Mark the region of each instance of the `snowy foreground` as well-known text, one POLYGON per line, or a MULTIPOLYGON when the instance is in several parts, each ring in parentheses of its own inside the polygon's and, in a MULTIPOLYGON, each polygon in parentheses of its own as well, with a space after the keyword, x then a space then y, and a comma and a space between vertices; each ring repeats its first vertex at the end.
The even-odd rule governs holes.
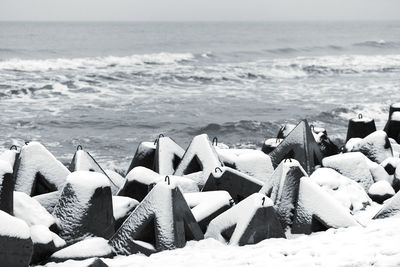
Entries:
MULTIPOLYGON (((400 248, 399 244, 400 236, 400 216, 386 219, 371 220, 366 227, 355 227, 335 229, 330 229, 324 232, 314 233, 310 235, 294 235, 287 239, 271 239, 265 240, 255 245, 249 245, 240 247, 225 245, 211 238, 199 241, 189 241, 185 248, 156 253, 148 257, 140 255, 120 256, 113 259, 101 259, 111 267, 150 266, 192 266, 208 266, 292 266, 370 266, 379 267, 400 266, 400 248)), ((51 267, 74 267, 87 266, 93 259, 82 261, 67 261, 63 263, 50 263, 44 266, 51 267)))

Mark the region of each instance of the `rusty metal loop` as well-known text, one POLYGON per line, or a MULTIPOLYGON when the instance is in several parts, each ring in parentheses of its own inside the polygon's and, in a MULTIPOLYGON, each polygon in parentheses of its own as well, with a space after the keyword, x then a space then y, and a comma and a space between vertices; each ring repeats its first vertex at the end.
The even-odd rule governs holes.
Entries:
POLYGON ((78 145, 76 149, 78 151, 79 150, 83 150, 83 149, 82 145, 78 145))
POLYGON ((28 145, 30 141, 25 141, 25 145, 28 145))
POLYGON ((16 145, 12 145, 9 150, 17 150, 18 149, 16 145))
POLYGON ((263 197, 262 200, 262 206, 264 206, 265 201, 265 197, 263 197))
POLYGON ((362 119, 363 117, 364 116, 360 113, 359 115, 358 113, 358 119, 362 119))
POLYGON ((170 185, 170 177, 169 176, 165 176, 165 177, 164 181, 169 183, 167 184, 170 185))

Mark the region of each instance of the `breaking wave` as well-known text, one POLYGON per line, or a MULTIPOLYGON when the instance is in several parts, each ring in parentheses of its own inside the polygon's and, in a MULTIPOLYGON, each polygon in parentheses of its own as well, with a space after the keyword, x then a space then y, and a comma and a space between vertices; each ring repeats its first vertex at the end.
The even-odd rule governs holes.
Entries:
POLYGON ((5 70, 32 71, 63 70, 61 69, 74 69, 78 70, 83 69, 90 69, 92 68, 99 69, 123 67, 127 67, 135 65, 170 64, 193 60, 195 56, 190 53, 159 53, 155 54, 134 55, 121 57, 112 56, 89 58, 75 58, 71 59, 65 58, 48 59, 38 60, 12 59, 4 61, 0 61, 0 69, 5 70))

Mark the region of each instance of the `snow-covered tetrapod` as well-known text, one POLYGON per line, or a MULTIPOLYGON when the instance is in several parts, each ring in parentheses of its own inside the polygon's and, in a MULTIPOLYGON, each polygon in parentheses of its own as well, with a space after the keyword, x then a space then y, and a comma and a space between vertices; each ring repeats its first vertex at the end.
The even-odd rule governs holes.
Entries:
POLYGON ((66 177, 70 174, 69 170, 48 151, 44 146, 37 142, 29 142, 28 144, 22 147, 21 152, 16 164, 16 171, 15 190, 24 192, 29 195, 33 196, 62 189, 64 185, 66 177))
POLYGON ((246 198, 252 194, 258 192, 262 188, 263 184, 260 180, 256 179, 238 171, 228 167, 217 167, 210 175, 202 190, 204 192, 208 191, 212 191, 223 190, 228 192, 237 203, 246 198))
POLYGON ((63 190, 58 203, 54 208, 53 213, 57 220, 57 224, 60 230, 59 236, 69 244, 79 241, 88 237, 98 236, 108 239, 114 234, 114 223, 112 201, 112 196, 109 182, 106 176, 100 173, 84 171, 77 171, 68 176, 66 185, 63 190))
POLYGON ((306 172, 309 176, 314 170, 316 165, 320 165, 322 157, 322 155, 318 145, 315 140, 307 121, 308 120, 304 120, 299 123, 279 145, 269 155, 275 168, 278 166, 282 160, 289 158, 297 159, 306 172))
POLYGON ((109 179, 111 189, 113 194, 116 194, 125 181, 124 179, 117 176, 110 177, 97 162, 89 152, 83 150, 81 146, 78 146, 77 151, 76 151, 69 167, 71 172, 80 171, 89 171, 101 173, 105 175, 109 179))
POLYGON ((206 231, 205 238, 214 238, 222 242, 232 245, 239 245, 254 244, 269 238, 285 238, 285 235, 281 225, 273 207, 273 203, 266 195, 259 193, 255 193, 223 213, 211 221, 206 231))
POLYGON ((220 160, 214 148, 206 134, 195 136, 186 151, 183 157, 174 174, 175 175, 181 176, 198 172, 202 172, 200 176, 195 178, 200 187, 201 187, 205 184, 210 174, 214 171, 216 167, 222 167, 223 165, 220 160))
POLYGON ((181 191, 178 186, 168 181, 164 181, 156 184, 150 192, 145 198, 131 214, 115 234, 110 240, 110 244, 113 248, 114 253, 124 255, 139 253, 143 253, 147 255, 158 251, 179 248, 185 246, 187 240, 199 240, 203 238, 203 234, 184 198, 181 191))

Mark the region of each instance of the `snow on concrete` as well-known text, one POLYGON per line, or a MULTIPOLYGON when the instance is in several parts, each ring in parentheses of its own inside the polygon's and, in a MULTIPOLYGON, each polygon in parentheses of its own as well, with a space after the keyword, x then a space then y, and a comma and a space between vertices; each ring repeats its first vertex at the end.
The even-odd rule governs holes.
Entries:
POLYGON ((400 167, 400 158, 394 157, 390 157, 386 159, 380 164, 387 172, 387 173, 391 175, 394 174, 395 170, 399 165, 400 167))
POLYGON ((118 174, 114 173, 111 171, 108 172, 112 175, 110 177, 107 172, 103 170, 103 169, 91 155, 91 154, 83 150, 77 150, 72 161, 71 166, 74 168, 70 170, 73 171, 88 171, 101 173, 105 175, 109 179, 110 185, 111 188, 113 193, 116 193, 123 184, 124 184, 125 180, 123 177, 118 174))
POLYGON ((106 169, 104 171, 107 176, 111 179, 117 188, 121 188, 125 182, 125 178, 121 175, 115 171, 114 170, 106 169))
POLYGON ((92 196, 97 188, 101 188, 110 187, 110 184, 108 179, 104 174, 96 172, 86 171, 77 171, 72 173, 67 177, 66 181, 70 185, 80 201, 88 201, 92 196))
POLYGON ((52 215, 56 217, 57 224, 60 230, 59 234, 68 244, 79 241, 89 236, 93 236, 110 237, 114 231, 114 220, 113 216, 111 191, 108 178, 104 174, 95 172, 85 171, 77 171, 70 174, 67 178, 67 182, 63 190, 58 202, 54 208, 52 215))
MULTIPOLYGON (((148 185, 157 183, 165 180, 166 176, 161 175, 147 168, 139 166, 132 169, 128 174, 125 179, 129 182, 134 180, 142 184, 146 184, 148 185)), ((168 175, 170 181, 179 186, 182 192, 199 192, 198 184, 194 180, 180 176, 172 175, 168 175)))
POLYGON ((162 175, 171 175, 175 172, 174 163, 177 157, 180 161, 186 151, 182 148, 169 137, 160 137, 157 142, 155 162, 155 171, 162 175))
POLYGON ((393 112, 390 119, 393 121, 400 121, 400 112, 398 111, 394 111, 396 112, 393 112))
POLYGON ((372 185, 374 181, 368 166, 365 155, 359 152, 350 152, 348 153, 340 154, 324 158, 322 161, 322 166, 327 167, 334 169, 343 175, 361 184, 366 192, 367 192, 370 186, 372 185))
POLYGON ((208 192, 188 193, 184 194, 184 197, 189 207, 190 207, 194 217, 198 222, 204 219, 211 214, 217 211, 222 207, 231 205, 231 200, 232 198, 228 192, 224 191, 210 191, 208 192))
POLYGON ((393 188, 387 181, 382 180, 373 184, 369 189, 368 193, 372 195, 380 195, 378 196, 391 195, 391 196, 395 195, 395 192, 393 188))
POLYGON ((29 196, 23 192, 14 191, 14 216, 23 220, 30 226, 37 225, 44 225, 45 227, 49 227, 55 223, 55 218, 35 199, 29 196))
POLYGON ((94 257, 104 257, 108 256, 112 254, 111 248, 108 243, 108 240, 100 237, 95 237, 91 238, 88 238, 60 250, 54 253, 51 257, 51 259, 61 259, 65 260, 70 259, 86 259, 94 257))
POLYGON ((129 197, 119 196, 114 196, 112 197, 113 205, 113 209, 114 219, 116 220, 120 219, 124 217, 138 205, 139 203, 138 201, 134 199, 129 197))
POLYGON ((371 205, 372 201, 364 190, 359 184, 352 180, 342 175, 336 171, 332 169, 328 168, 319 168, 309 177, 320 186, 327 192, 332 196, 344 207, 350 210, 352 214, 356 213, 361 210, 365 209, 366 205, 371 205))
POLYGON ((35 244, 48 244, 52 242, 55 246, 55 247, 59 248, 65 246, 66 244, 67 243, 56 234, 51 231, 46 227, 43 225, 35 225, 30 227, 30 233, 32 241, 35 244))
POLYGON ((216 167, 222 167, 222 163, 221 163, 217 154, 209 139, 207 134, 203 134, 194 137, 191 143, 187 149, 183 157, 174 174, 180 176, 188 174, 195 172, 202 171, 203 175, 202 175, 201 179, 196 181, 199 185, 199 186, 203 186, 207 180, 211 172, 215 170, 216 167), (193 170, 192 162, 199 161, 195 163, 202 169, 197 169, 193 170))
POLYGON ((259 150, 245 149, 216 149, 218 155, 221 160, 226 166, 230 166, 235 169, 241 172, 251 176, 263 182, 264 182, 270 177, 274 170, 270 157, 263 152, 259 150))
POLYGON ((30 238, 30 231, 29 227, 26 222, 20 219, 10 215, 7 213, 0 210, 0 236, 4 236, 15 237, 23 239, 27 239, 30 238))
POLYGON ((13 167, 15 162, 18 151, 13 149, 12 150, 10 149, 11 150, 6 150, 2 153, 0 155, 0 160, 8 162, 10 165, 11 166, 13 167))
MULTIPOLYGON (((144 225, 154 218, 154 223, 155 231, 152 233, 155 234, 155 242, 157 250, 163 250, 174 249, 183 240, 177 240, 176 235, 181 233, 176 233, 179 227, 175 227, 174 219, 173 200, 174 190, 180 190, 172 181, 169 185, 167 182, 158 182, 149 193, 131 214, 124 223, 110 240, 110 242, 117 254, 121 254, 128 255, 134 253, 132 249, 138 250, 136 248, 132 248, 132 243, 137 244, 136 236, 140 235, 140 231, 144 225)), ((150 244, 146 242, 142 242, 142 246, 148 248, 150 244)))
POLYGON ((393 181, 393 176, 388 174, 384 167, 366 158, 367 163, 369 167, 372 177, 375 182, 383 180, 388 182, 391 184, 393 181))
POLYGON ((59 198, 61 195, 61 191, 54 191, 52 192, 38 195, 33 197, 33 199, 37 200, 49 213, 52 213, 54 208, 58 202, 59 198))
POLYGON ((304 233, 309 233, 308 231, 312 229, 311 226, 314 215, 326 228, 337 228, 355 226, 359 224, 350 213, 348 209, 344 207, 332 196, 324 190, 312 179, 308 177, 303 177, 300 181, 299 193, 298 198, 298 204, 297 202, 295 217, 292 230, 297 233, 301 232, 304 233))
POLYGON ((37 142, 31 142, 22 147, 20 155, 20 162, 16 177, 15 190, 24 192, 30 195, 32 191, 35 180, 36 174, 39 173, 50 183, 58 189, 62 188, 65 182, 66 177, 70 174, 69 170, 48 151, 44 146, 37 142))
POLYGON ((382 131, 375 131, 364 138, 353 144, 351 150, 347 151, 354 152, 360 152, 367 156, 371 160, 378 163, 378 164, 382 162, 386 159, 393 156, 392 148, 386 132, 382 131))
POLYGON ((400 215, 400 192, 397 192, 395 195, 386 201, 385 202, 382 207, 380 211, 376 214, 374 218, 380 219, 394 216, 399 217, 400 215))
POLYGON ((13 173, 13 169, 9 162, 4 160, 1 160, 0 158, 0 177, 2 177, 6 174, 9 173, 13 173))
POLYGON ((228 228, 236 225, 235 229, 229 241, 229 245, 238 245, 240 239, 244 232, 248 226, 250 221, 258 209, 264 207, 268 207, 273 206, 272 200, 267 197, 263 194, 259 193, 255 193, 243 200, 233 207, 212 220, 209 225, 205 234, 205 238, 213 238, 217 240, 226 244, 227 240, 223 237, 222 232, 228 228))

